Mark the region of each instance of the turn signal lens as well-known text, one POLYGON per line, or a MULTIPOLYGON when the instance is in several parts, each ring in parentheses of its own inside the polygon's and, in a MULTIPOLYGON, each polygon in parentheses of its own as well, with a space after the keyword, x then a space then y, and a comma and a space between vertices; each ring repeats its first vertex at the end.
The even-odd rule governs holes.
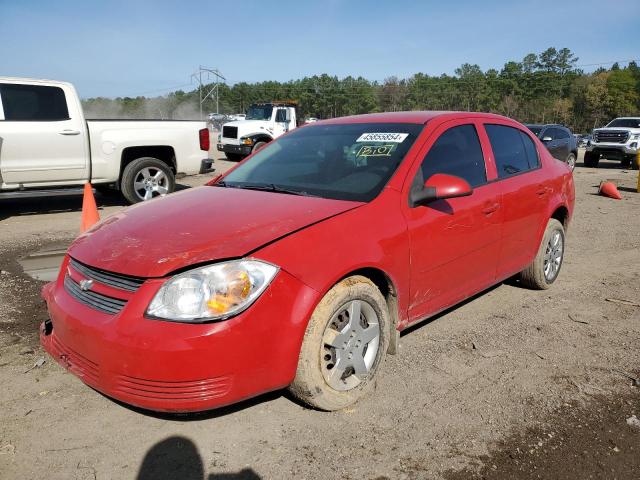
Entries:
POLYGON ((245 138, 241 140, 244 145, 251 145, 253 144, 253 140, 250 138, 245 138))
POLYGON ((256 260, 248 259, 226 262, 199 268, 177 275, 165 282, 155 296, 147 309, 147 316, 176 321, 195 322, 227 318, 242 311, 250 306, 264 291, 277 273, 278 267, 256 260))

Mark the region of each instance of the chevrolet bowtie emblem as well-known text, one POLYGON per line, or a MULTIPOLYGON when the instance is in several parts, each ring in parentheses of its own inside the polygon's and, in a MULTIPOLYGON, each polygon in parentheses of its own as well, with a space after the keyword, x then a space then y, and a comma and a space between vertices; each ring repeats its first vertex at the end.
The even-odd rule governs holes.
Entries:
POLYGON ((90 290, 94 283, 94 281, 90 279, 84 279, 80 281, 79 284, 81 290, 86 291, 90 290))

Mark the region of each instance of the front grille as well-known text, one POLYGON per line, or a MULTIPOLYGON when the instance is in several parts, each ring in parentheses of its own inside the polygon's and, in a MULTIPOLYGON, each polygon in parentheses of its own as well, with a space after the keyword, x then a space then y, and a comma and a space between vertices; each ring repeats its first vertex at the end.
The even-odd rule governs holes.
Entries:
POLYGON ((595 131, 595 141, 598 143, 619 143, 621 144, 626 143, 629 137, 629 132, 625 131, 595 131))
POLYGON ((223 126, 222 133, 222 137, 236 139, 238 134, 238 127, 234 126, 223 126))
POLYGON ((204 401, 226 395, 230 391, 232 384, 232 380, 230 376, 224 376, 200 380, 188 381, 163 381, 143 379, 123 375, 117 377, 115 381, 115 390, 120 393, 143 398, 147 398, 160 400, 185 401, 204 401))
POLYGON ((89 290, 82 290, 79 285, 70 277, 67 274, 64 279, 64 285, 65 289, 73 298, 86 305, 99 311, 110 314, 115 314, 120 312, 127 302, 126 300, 119 299, 111 297, 89 290))
POLYGON ((137 277, 133 277, 104 271, 82 264, 71 258, 69 264, 72 268, 84 276, 111 287, 130 292, 135 292, 144 283, 145 279, 137 277))

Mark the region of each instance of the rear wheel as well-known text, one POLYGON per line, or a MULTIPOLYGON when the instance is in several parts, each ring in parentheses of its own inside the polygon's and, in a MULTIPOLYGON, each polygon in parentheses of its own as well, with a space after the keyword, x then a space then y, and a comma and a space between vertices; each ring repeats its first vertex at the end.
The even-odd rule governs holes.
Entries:
POLYGON ((576 163, 576 156, 572 151, 568 156, 566 160, 566 162, 572 172, 574 170, 576 163))
POLYGON ((561 268, 564 256, 565 236, 563 225, 558 220, 551 218, 548 223, 539 249, 532 263, 524 270, 520 274, 520 279, 523 285, 535 289, 547 289, 557 278, 561 268))
POLYGON ((333 411, 350 406, 367 393, 374 385, 375 376, 382 364, 389 344, 389 315, 385 299, 378 288, 367 278, 353 275, 334 286, 318 304, 308 324, 300 353, 296 376, 289 388, 294 396, 311 406, 322 410, 333 411))
POLYGON ((131 204, 152 199, 153 198, 171 193, 175 190, 175 178, 174 174, 167 164, 158 159, 150 157, 143 157, 133 161, 126 166, 123 172, 121 180, 121 191, 126 200, 131 204))
POLYGON ((584 165, 587 167, 591 168, 595 168, 597 167, 599 162, 600 154, 595 152, 585 152, 584 157, 584 165))

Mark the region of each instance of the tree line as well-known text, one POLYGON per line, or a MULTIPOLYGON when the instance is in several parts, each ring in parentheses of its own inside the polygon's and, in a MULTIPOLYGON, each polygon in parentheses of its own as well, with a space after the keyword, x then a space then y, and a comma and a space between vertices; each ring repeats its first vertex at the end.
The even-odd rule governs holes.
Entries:
MULTIPOLYGON (((341 79, 325 74, 285 82, 269 81, 254 83, 239 82, 233 85, 219 84, 219 113, 241 113, 252 103, 276 100, 297 100, 303 116, 325 118, 375 112, 413 110, 454 110, 492 112, 502 114, 526 123, 563 123, 577 132, 586 132, 607 122, 616 116, 640 115, 640 68, 633 60, 623 67, 615 63, 588 73, 578 67, 578 57, 567 48, 557 49, 552 47, 538 54, 528 54, 520 61, 507 61, 501 69, 482 70, 479 65, 466 63, 457 68, 454 75, 443 74, 439 76, 417 73, 408 78, 390 77, 381 82, 350 76, 341 79)), ((178 90, 167 95, 150 98, 142 96, 110 99, 101 97, 82 100, 89 118, 199 118, 199 92, 178 90)), ((215 112, 215 99, 209 98, 203 104, 203 113, 215 112)))

